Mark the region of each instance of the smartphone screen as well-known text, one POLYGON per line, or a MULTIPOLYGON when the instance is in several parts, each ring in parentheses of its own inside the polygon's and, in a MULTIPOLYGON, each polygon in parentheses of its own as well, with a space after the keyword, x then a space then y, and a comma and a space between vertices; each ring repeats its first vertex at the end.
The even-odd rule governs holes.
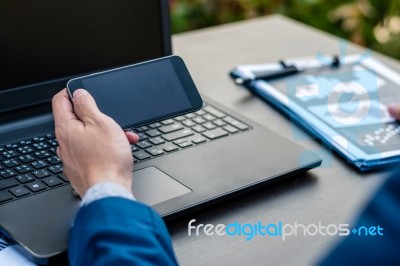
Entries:
POLYGON ((195 111, 202 107, 202 100, 192 79, 182 59, 176 56, 172 56, 155 60, 147 62, 98 73, 70 80, 67 85, 68 90, 71 96, 76 89, 83 88, 89 92, 94 98, 100 110, 114 119, 122 127, 126 127, 135 126, 160 120, 195 111))

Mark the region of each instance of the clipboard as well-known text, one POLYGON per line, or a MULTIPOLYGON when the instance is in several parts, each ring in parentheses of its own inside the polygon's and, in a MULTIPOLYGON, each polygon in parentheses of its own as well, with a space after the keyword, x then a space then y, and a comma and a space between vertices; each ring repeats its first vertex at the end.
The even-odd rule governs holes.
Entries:
MULTIPOLYGON (((254 79, 243 84, 245 87, 305 129, 315 137, 328 145, 348 162, 361 171, 365 171, 383 167, 393 166, 400 163, 400 124, 387 112, 387 106, 396 103, 400 104, 400 75, 368 54, 353 54, 340 58, 340 67, 333 68, 316 58, 298 58, 285 60, 285 63, 302 70, 296 74, 272 80, 254 79)), ((283 68, 280 62, 254 65, 238 65, 229 73, 233 79, 241 78, 247 80, 257 72, 264 71, 278 71, 283 68)), ((296 142, 296 135, 292 138, 296 142)))

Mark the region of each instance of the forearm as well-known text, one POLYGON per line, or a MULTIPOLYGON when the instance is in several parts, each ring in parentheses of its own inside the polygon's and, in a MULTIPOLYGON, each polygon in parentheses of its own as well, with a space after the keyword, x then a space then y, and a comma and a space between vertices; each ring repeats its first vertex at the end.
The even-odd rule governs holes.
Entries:
POLYGON ((78 214, 73 228, 71 234, 69 249, 69 257, 72 265, 144 265, 148 264, 155 265, 175 265, 177 264, 168 232, 161 218, 149 207, 135 201, 118 197, 108 197, 90 203, 86 206, 82 207, 78 214))

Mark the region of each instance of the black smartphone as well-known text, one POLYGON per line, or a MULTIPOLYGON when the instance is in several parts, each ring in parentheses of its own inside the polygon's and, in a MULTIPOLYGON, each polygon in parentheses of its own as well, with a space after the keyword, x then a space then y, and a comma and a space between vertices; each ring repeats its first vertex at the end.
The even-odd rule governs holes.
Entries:
POLYGON ((123 128, 137 126, 170 118, 187 113, 199 110, 203 105, 200 95, 183 60, 177 56, 169 56, 158 59, 83 76, 69 80, 67 84, 67 90, 71 99, 73 94, 77 89, 82 88, 88 91, 94 98, 100 110, 101 111, 111 117, 123 128))

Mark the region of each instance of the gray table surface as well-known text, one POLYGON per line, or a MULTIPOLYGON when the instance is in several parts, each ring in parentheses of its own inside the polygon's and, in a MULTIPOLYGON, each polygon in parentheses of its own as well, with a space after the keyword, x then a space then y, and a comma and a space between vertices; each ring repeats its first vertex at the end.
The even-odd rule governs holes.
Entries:
MULTIPOLYGON (((320 222, 327 224, 351 223, 388 174, 388 170, 364 174, 358 173, 344 161, 324 148, 274 109, 245 90, 234 85, 227 74, 232 67, 238 64, 271 62, 283 58, 311 56, 319 51, 328 54, 339 54, 339 39, 323 32, 278 15, 266 17, 189 32, 173 36, 173 45, 174 53, 183 57, 201 93, 257 122, 287 138, 292 139, 293 130, 304 136, 304 140, 298 141, 301 145, 320 152, 327 161, 331 161, 331 165, 312 170, 305 174, 272 185, 250 193, 174 220, 168 223, 178 261, 183 265, 309 265, 316 263, 340 238, 323 236, 303 236, 291 237, 284 241, 278 238, 268 237, 257 237, 249 241, 241 237, 217 236, 188 236, 187 225, 191 219, 196 219, 198 223, 226 224, 236 221, 244 223, 273 222, 316 224, 320 222)), ((398 71, 400 66, 396 61, 381 55, 373 54, 398 71)), ((348 53, 361 52, 365 51, 354 45, 349 45, 348 53)))

